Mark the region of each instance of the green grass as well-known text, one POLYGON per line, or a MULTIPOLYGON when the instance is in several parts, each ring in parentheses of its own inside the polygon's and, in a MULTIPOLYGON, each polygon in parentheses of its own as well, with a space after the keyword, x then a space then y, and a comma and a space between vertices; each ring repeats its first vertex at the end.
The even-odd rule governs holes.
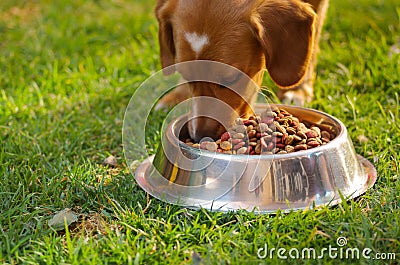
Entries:
MULTIPOLYGON (((278 213, 274 215, 258 215, 242 211, 224 214, 201 210, 195 211, 167 204, 150 197, 137 186, 124 161, 121 134, 124 111, 135 89, 147 78, 161 68, 158 57, 157 26, 153 13, 154 1, 84 1, 80 0, 42 1, 5 0, 0 4, 0 263, 7 264, 189 264, 193 262, 235 264, 288 263, 284 260, 257 259, 257 250, 267 244, 271 248, 321 248, 336 245, 336 239, 341 236, 347 237, 349 247, 371 248, 374 253, 395 252, 400 260, 399 176, 400 172, 400 54, 389 56, 390 46, 398 44, 400 37, 400 8, 396 0, 332 1, 321 42, 315 100, 309 106, 336 116, 345 123, 358 153, 373 162, 378 172, 378 179, 374 187, 358 198, 336 206, 302 212, 278 213), (54 213, 68 207, 79 213, 79 222, 69 227, 66 231, 54 232, 46 225, 54 213), (119 165, 115 170, 101 166, 103 159, 111 154, 117 157, 119 165), (360 141, 360 135, 366 136, 367 141, 360 141)), ((323 260, 289 260, 289 262, 331 264, 347 261, 327 258, 323 260)), ((153 129, 149 138, 158 139, 159 135, 153 129)), ((157 146, 154 140, 149 142, 151 150, 157 146)), ((366 260, 346 262, 357 264, 366 260)))

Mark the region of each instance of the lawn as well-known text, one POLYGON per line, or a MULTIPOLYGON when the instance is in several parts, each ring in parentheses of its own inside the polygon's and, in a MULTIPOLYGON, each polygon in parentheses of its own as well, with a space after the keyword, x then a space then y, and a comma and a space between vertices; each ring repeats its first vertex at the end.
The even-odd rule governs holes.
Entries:
MULTIPOLYGON (((357 152, 373 163, 379 173, 375 186, 359 198, 317 210, 261 215, 243 211, 226 213, 192 210, 164 203, 147 195, 136 183, 125 162, 121 136, 124 111, 136 88, 151 75, 161 69, 157 41, 157 25, 153 12, 155 1, 101 0, 92 1, 74 0, 2 0, 0 4, 0 264, 209 264, 310 263, 314 264, 361 263, 396 264, 395 260, 376 260, 395 252, 398 263, 400 259, 400 180, 400 7, 397 0, 332 1, 322 38, 315 98, 308 106, 331 114, 342 120, 347 127, 357 152), (282 260, 277 256, 261 258, 256 255, 266 247, 292 249, 338 247, 336 240, 345 236, 348 248, 371 249, 371 259, 357 259, 331 258, 325 254, 324 259, 282 260), (59 231, 52 230, 48 224, 54 214, 68 207, 78 216, 78 221, 59 231), (118 165, 114 169, 101 164, 110 155, 116 156, 118 165)), ((153 154, 160 136, 155 129, 148 135, 149 152, 153 154)), ((155 115, 161 124, 163 115, 155 115)), ((273 87, 266 77, 266 86, 273 87)))

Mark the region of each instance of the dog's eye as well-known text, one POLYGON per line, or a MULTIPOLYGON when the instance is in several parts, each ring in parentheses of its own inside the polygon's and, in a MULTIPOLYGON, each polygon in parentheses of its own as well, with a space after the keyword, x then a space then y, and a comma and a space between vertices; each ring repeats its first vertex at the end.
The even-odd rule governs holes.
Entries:
POLYGON ((221 81, 222 85, 227 86, 231 85, 237 82, 241 78, 241 74, 239 72, 238 74, 234 74, 229 76, 224 77, 221 81))

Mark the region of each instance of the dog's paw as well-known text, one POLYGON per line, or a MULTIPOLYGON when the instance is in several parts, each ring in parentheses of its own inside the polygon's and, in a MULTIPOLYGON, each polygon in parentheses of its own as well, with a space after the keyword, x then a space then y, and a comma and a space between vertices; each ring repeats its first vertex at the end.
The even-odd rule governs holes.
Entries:
POLYGON ((302 106, 309 102, 313 99, 313 87, 309 85, 304 84, 299 87, 294 89, 287 90, 281 89, 278 92, 278 97, 282 102, 284 104, 300 106, 302 106))
POLYGON ((164 110, 166 111, 172 108, 179 103, 178 101, 171 97, 164 96, 164 97, 160 99, 157 103, 155 107, 155 110, 164 110))

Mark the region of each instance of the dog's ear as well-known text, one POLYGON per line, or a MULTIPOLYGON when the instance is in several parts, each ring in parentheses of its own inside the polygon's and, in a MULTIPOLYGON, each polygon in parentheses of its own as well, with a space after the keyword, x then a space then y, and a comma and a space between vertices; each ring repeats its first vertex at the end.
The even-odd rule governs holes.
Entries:
POLYGON ((266 67, 271 77, 275 83, 281 87, 292 87, 302 81, 308 66, 312 53, 314 38, 314 26, 316 15, 311 6, 298 0, 258 0, 253 7, 251 18, 251 22, 254 32, 264 51, 266 59, 266 67))
POLYGON ((175 57, 176 53, 174 41, 173 30, 171 22, 171 18, 173 11, 174 1, 166 0, 159 0, 156 7, 155 11, 156 15, 159 25, 159 32, 158 32, 160 51, 160 57, 163 70, 163 73, 167 75, 172 74, 175 70, 174 66, 170 67, 168 66, 174 65, 175 61, 175 57))

